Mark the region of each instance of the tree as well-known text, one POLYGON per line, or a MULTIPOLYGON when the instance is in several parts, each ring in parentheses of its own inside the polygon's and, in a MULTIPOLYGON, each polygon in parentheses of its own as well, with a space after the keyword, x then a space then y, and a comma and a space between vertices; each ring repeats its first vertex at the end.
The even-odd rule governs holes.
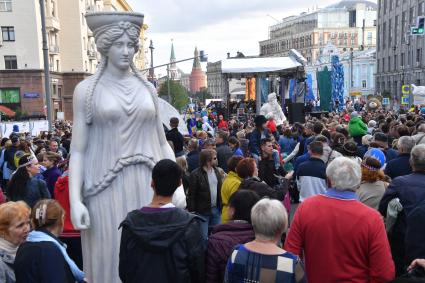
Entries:
POLYGON ((205 103, 206 98, 207 99, 211 99, 212 97, 212 96, 209 92, 207 88, 201 88, 201 90, 197 92, 193 95, 193 98, 195 98, 205 103))
POLYGON ((161 85, 159 92, 159 96, 164 99, 168 101, 168 82, 170 85, 170 90, 171 100, 170 104, 174 106, 177 110, 179 110, 185 106, 189 101, 188 97, 188 93, 184 87, 179 83, 175 81, 169 80, 171 81, 167 81, 161 85))

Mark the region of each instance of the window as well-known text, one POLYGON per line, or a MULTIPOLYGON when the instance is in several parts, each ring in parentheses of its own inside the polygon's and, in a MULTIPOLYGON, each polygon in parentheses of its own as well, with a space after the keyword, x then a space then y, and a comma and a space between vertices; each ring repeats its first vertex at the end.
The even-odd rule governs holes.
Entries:
POLYGON ((12 0, 0 0, 0 12, 11 12, 12 10, 12 0))
POLYGON ((404 67, 405 59, 405 54, 403 53, 401 53, 400 58, 401 59, 400 66, 404 67))
POLYGON ((411 7, 410 10, 409 15, 410 19, 410 23, 413 25, 416 24, 415 9, 415 7, 411 7))
POLYGON ((3 41, 15 41, 15 36, 14 27, 1 27, 2 33, 2 37, 3 41))
POLYGON ((394 55, 394 65, 393 69, 396 70, 397 70, 398 56, 396 55, 394 55))
POLYGON ((17 57, 15 56, 6 56, 8 55, 4 56, 5 64, 5 69, 17 69, 17 57))
POLYGON ((416 52, 416 62, 421 62, 422 60, 422 49, 417 49, 416 52))

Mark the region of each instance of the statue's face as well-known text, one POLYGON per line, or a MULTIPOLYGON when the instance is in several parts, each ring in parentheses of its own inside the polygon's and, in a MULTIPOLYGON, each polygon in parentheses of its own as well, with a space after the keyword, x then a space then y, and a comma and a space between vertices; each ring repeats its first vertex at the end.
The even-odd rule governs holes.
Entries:
POLYGON ((125 71, 129 68, 135 54, 135 44, 129 37, 125 32, 124 34, 113 43, 109 50, 107 55, 108 57, 108 64, 112 65, 118 69, 125 71))

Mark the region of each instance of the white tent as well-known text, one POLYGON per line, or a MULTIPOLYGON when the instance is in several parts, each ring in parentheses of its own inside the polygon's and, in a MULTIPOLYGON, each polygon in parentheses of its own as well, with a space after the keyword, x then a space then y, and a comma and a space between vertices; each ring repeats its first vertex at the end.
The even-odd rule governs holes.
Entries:
POLYGON ((221 66, 223 74, 231 74, 240 73, 238 74, 258 73, 277 72, 290 69, 295 69, 302 66, 304 66, 292 57, 261 57, 257 58, 253 58, 227 59, 223 60, 221 66))

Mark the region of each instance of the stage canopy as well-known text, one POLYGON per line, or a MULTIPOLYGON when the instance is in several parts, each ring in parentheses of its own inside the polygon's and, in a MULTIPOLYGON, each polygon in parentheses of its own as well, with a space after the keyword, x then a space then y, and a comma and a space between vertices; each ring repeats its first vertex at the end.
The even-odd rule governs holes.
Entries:
POLYGON ((235 58, 222 60, 221 70, 223 74, 250 74, 282 72, 286 70, 293 69, 304 66, 293 57, 258 57, 256 58, 243 58, 237 59, 235 58))

